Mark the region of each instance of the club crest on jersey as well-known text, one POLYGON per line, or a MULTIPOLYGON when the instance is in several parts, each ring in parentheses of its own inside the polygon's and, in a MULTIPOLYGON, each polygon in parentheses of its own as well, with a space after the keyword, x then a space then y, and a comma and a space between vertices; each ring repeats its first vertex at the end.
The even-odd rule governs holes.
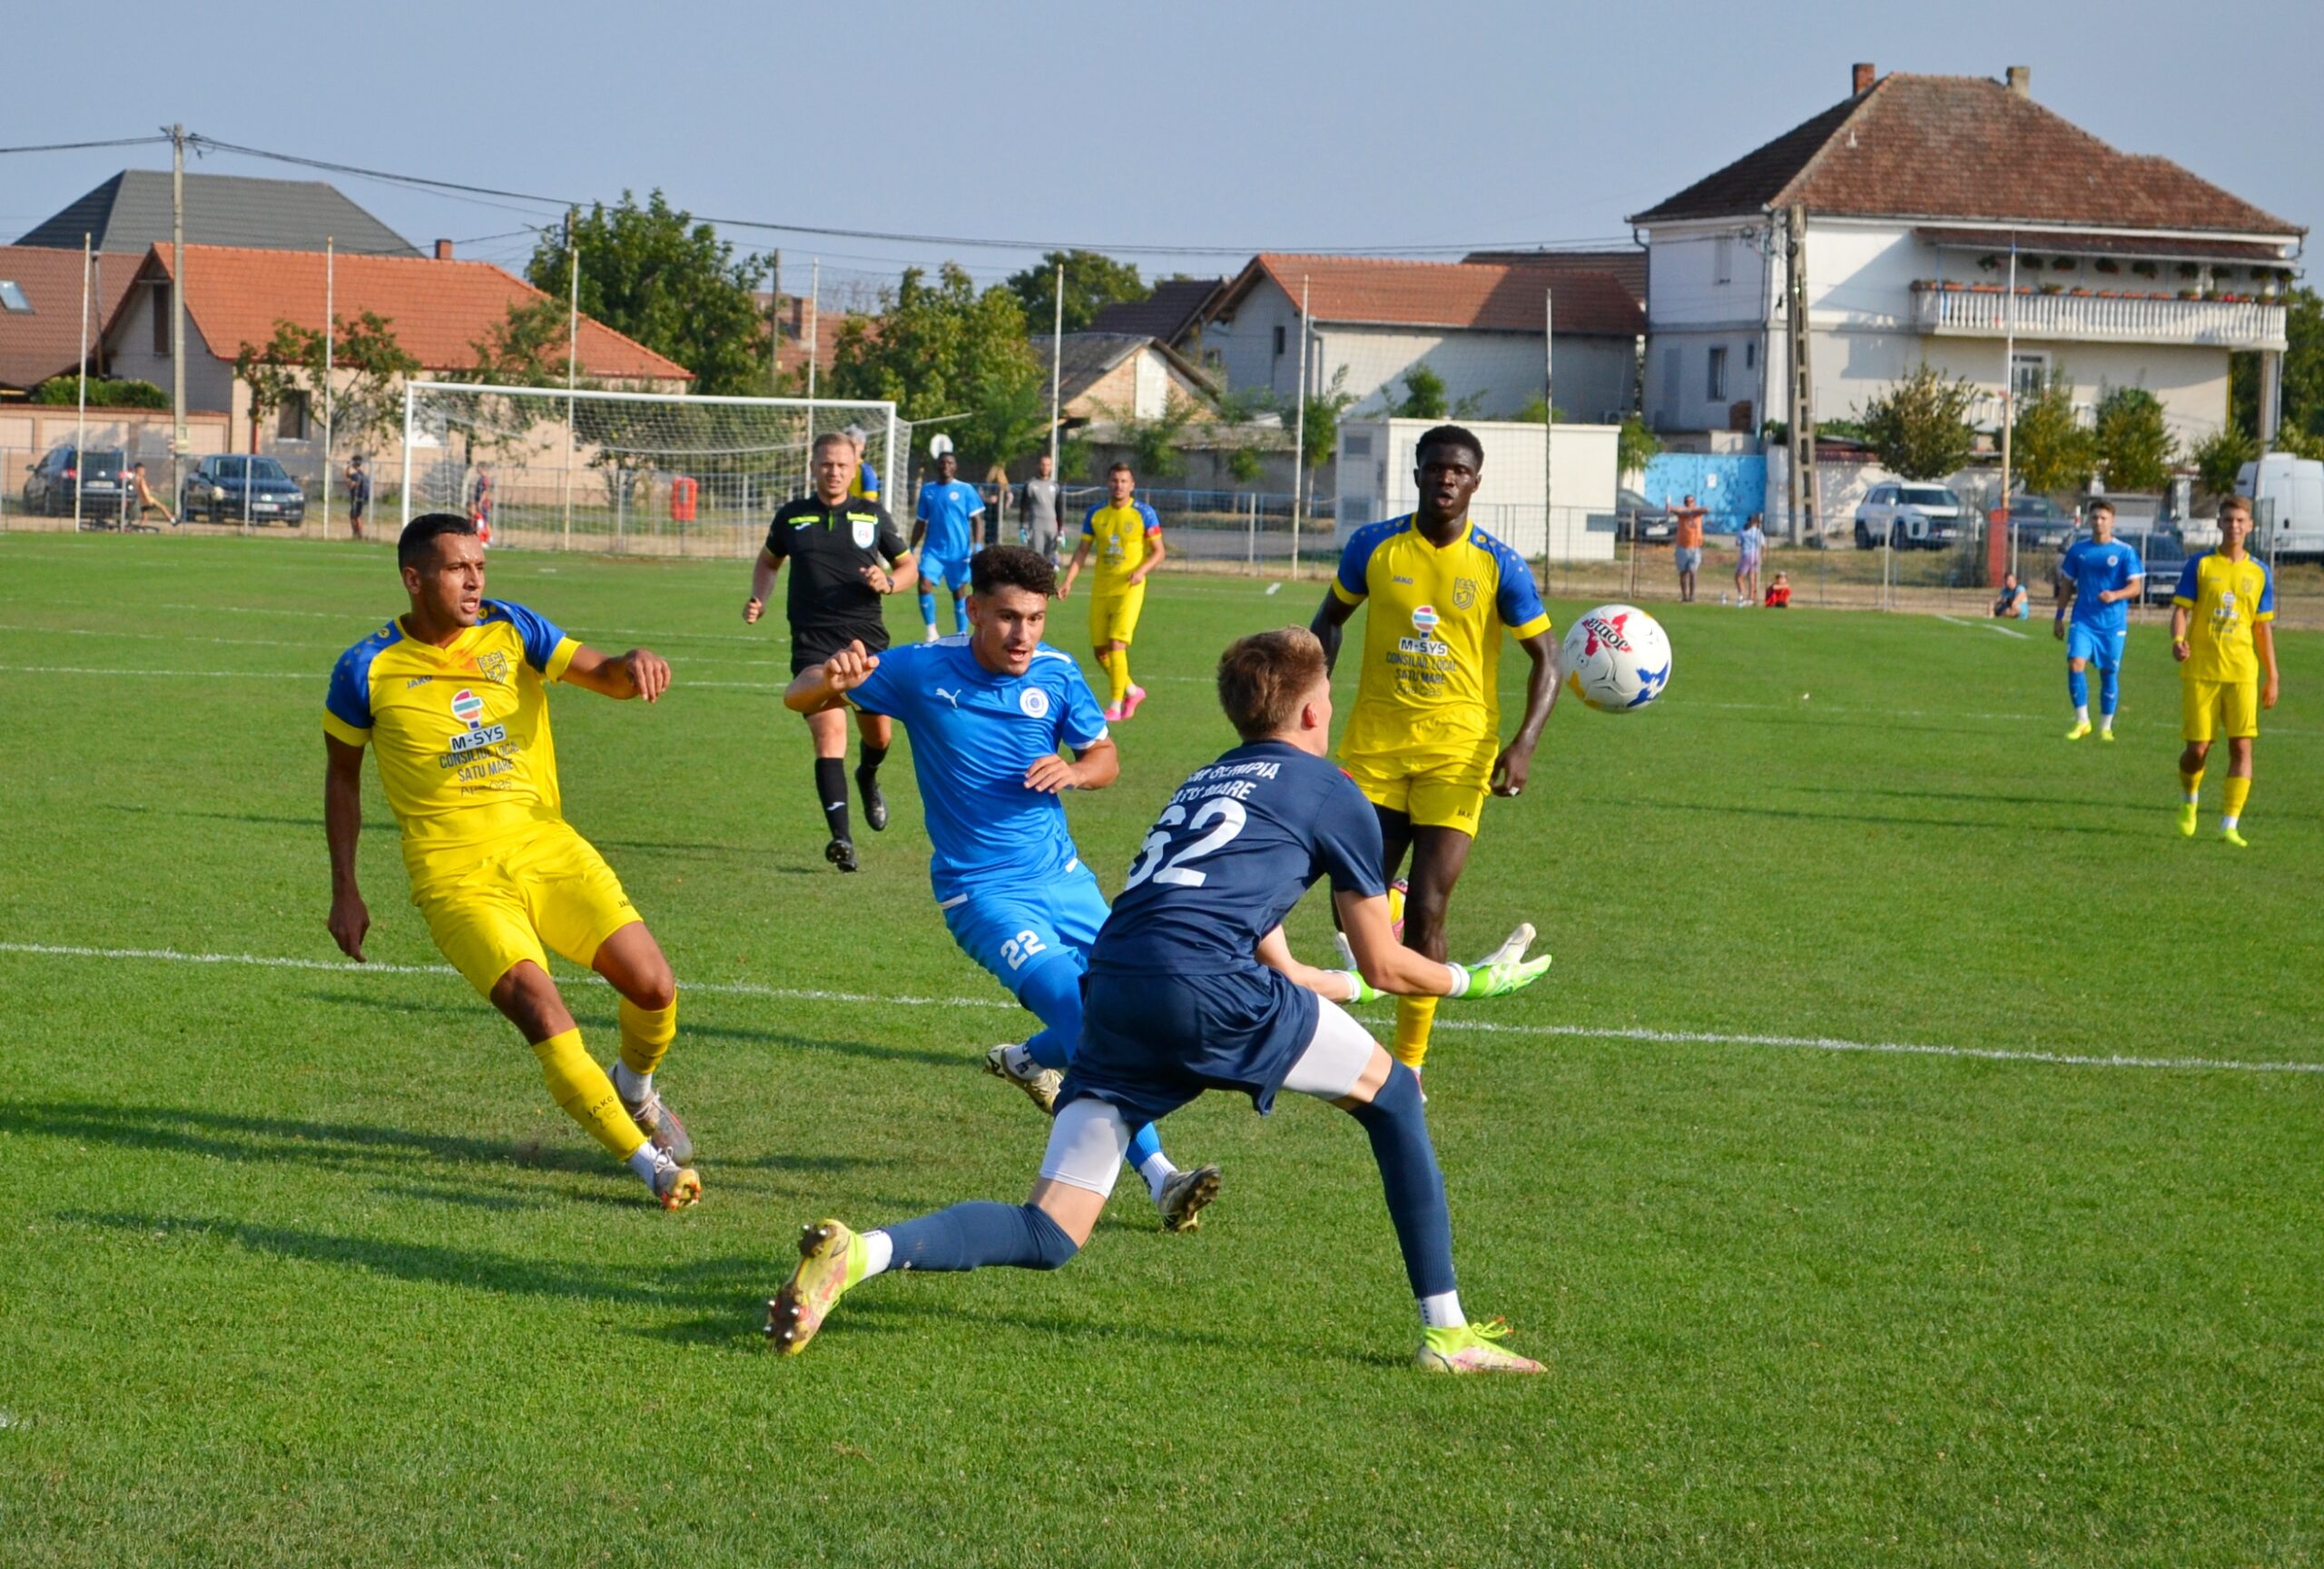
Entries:
POLYGON ((1465 610, 1475 605, 1480 590, 1480 583, 1474 578, 1462 577, 1455 580, 1452 602, 1456 609, 1465 610))
POLYGON ((476 667, 482 679, 497 684, 504 684, 508 679, 509 670, 508 659, 505 651, 492 650, 480 655, 477 659, 476 667))
POLYGON ((1411 617, 1412 623, 1417 631, 1425 636, 1433 632, 1439 624, 1440 617, 1433 606, 1423 604, 1413 608, 1411 617))
POLYGON ((485 710, 485 703, 470 688, 461 687, 450 699, 450 709, 455 718, 472 728, 478 725, 485 710))
POLYGON ((1039 719, 1045 717, 1049 710, 1049 698, 1046 691, 1039 687, 1029 686, 1020 692, 1019 702, 1021 710, 1029 717, 1039 719))

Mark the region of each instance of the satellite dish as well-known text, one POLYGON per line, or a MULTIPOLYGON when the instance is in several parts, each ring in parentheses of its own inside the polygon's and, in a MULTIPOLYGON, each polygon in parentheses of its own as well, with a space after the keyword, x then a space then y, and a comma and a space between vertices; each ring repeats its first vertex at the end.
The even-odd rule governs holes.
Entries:
POLYGON ((931 459, 939 459, 954 451, 954 445, 949 435, 940 432, 931 438, 928 449, 931 459))

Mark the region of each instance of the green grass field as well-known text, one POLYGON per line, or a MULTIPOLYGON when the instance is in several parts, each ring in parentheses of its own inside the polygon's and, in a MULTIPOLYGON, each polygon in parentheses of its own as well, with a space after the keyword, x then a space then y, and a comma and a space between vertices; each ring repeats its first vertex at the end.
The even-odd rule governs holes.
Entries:
MULTIPOLYGON (((1455 948, 1481 951, 1531 917, 1559 962, 1528 994, 1444 1009, 1428 1081, 1471 1310, 1509 1317, 1550 1378, 1448 1381, 1413 1373, 1413 1316, 1361 1134, 1327 1107, 1206 1099, 1167 1126, 1174 1155, 1223 1165, 1227 1187, 1197 1238, 1164 1238, 1133 1182, 1068 1271, 885 1279, 853 1296, 805 1357, 766 1355, 758 1327, 802 1222, 828 1212, 872 1225, 968 1197, 1019 1197, 1045 1128, 979 1061, 1024 1018, 950 942, 931 900, 910 770, 890 771, 897 821, 848 880, 823 865, 802 724, 779 709, 783 632, 741 627, 742 565, 498 556, 490 592, 532 604, 603 647, 655 646, 678 679, 659 707, 556 696, 567 813, 612 860, 690 988, 664 1084, 700 1141, 706 1200, 666 1216, 547 1102, 530 1053, 429 949, 374 784, 362 853, 373 965, 342 965, 327 936, 318 709, 332 657, 402 603, 384 552, 269 541, 0 537, 0 1561, 9 1564, 2315 1564, 2324 1549, 2324 636, 2284 636, 2285 698, 2261 742, 2246 854, 2202 838, 2171 832, 2178 691, 2158 629, 2134 632, 2121 742, 2068 746, 2058 646, 1935 618, 1657 606, 1678 651, 1669 696, 1636 717, 1560 710, 1523 799, 1494 804, 1454 908, 1455 948)), ((1080 846, 1110 888, 1167 792, 1228 742, 1206 674, 1230 635, 1307 617, 1319 586, 1161 579, 1137 653, 1153 702, 1123 729, 1120 785, 1069 803, 1080 846)), ((593 979, 567 990, 601 1056, 612 1051, 612 997, 593 979)), ((1303 952, 1329 952, 1320 900, 1294 918, 1303 952)), ((1052 641, 1078 648, 1078 603, 1052 641)))

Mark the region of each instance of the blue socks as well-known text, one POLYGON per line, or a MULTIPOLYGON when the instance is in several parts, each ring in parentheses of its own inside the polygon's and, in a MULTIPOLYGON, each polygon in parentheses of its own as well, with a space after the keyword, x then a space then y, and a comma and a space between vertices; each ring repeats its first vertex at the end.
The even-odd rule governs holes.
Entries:
POLYGON ((1442 1175, 1434 1159, 1416 1074, 1397 1062, 1373 1102, 1349 1109, 1367 1134, 1382 1177, 1385 1198, 1414 1297, 1423 1299, 1456 1290, 1449 1216, 1442 1175))
MULTIPOLYGON (((1026 978, 1018 994, 1019 1002, 1042 1019, 1046 1027, 1026 1042, 1028 1052, 1042 1067, 1061 1071, 1068 1065, 1080 1041, 1082 1014, 1079 970, 1072 963, 1054 962, 1044 964, 1026 978)), ((1163 1153, 1157 1132, 1149 1122, 1135 1128, 1125 1159, 1143 1177, 1147 1160, 1163 1153)))
POLYGON ((2115 669, 2101 669, 2101 710, 2102 715, 2111 717, 2116 713, 2119 700, 2119 671, 2115 669))
POLYGON ((934 597, 931 592, 923 587, 918 595, 919 607, 924 624, 932 630, 936 625, 936 608, 934 597))
POLYGON ((2076 709, 2084 709, 2088 706, 2089 697, 2088 681, 2084 673, 2068 668, 2068 685, 2071 700, 2076 709))
POLYGON ((992 1266, 1048 1269, 1059 1268, 1078 1254, 1078 1245, 1049 1215, 1031 1205, 1012 1206, 990 1201, 971 1201, 883 1229, 893 1245, 891 1269, 960 1271, 992 1266))

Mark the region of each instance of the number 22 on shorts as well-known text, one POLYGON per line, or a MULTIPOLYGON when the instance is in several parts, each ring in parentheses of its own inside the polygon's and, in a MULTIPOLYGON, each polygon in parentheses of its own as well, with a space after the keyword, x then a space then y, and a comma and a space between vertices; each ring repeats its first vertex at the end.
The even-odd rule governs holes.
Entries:
POLYGON ((1019 932, 1015 937, 1004 942, 1000 948, 1000 955, 1012 972, 1019 969, 1028 959, 1047 950, 1047 944, 1030 929, 1019 932))

